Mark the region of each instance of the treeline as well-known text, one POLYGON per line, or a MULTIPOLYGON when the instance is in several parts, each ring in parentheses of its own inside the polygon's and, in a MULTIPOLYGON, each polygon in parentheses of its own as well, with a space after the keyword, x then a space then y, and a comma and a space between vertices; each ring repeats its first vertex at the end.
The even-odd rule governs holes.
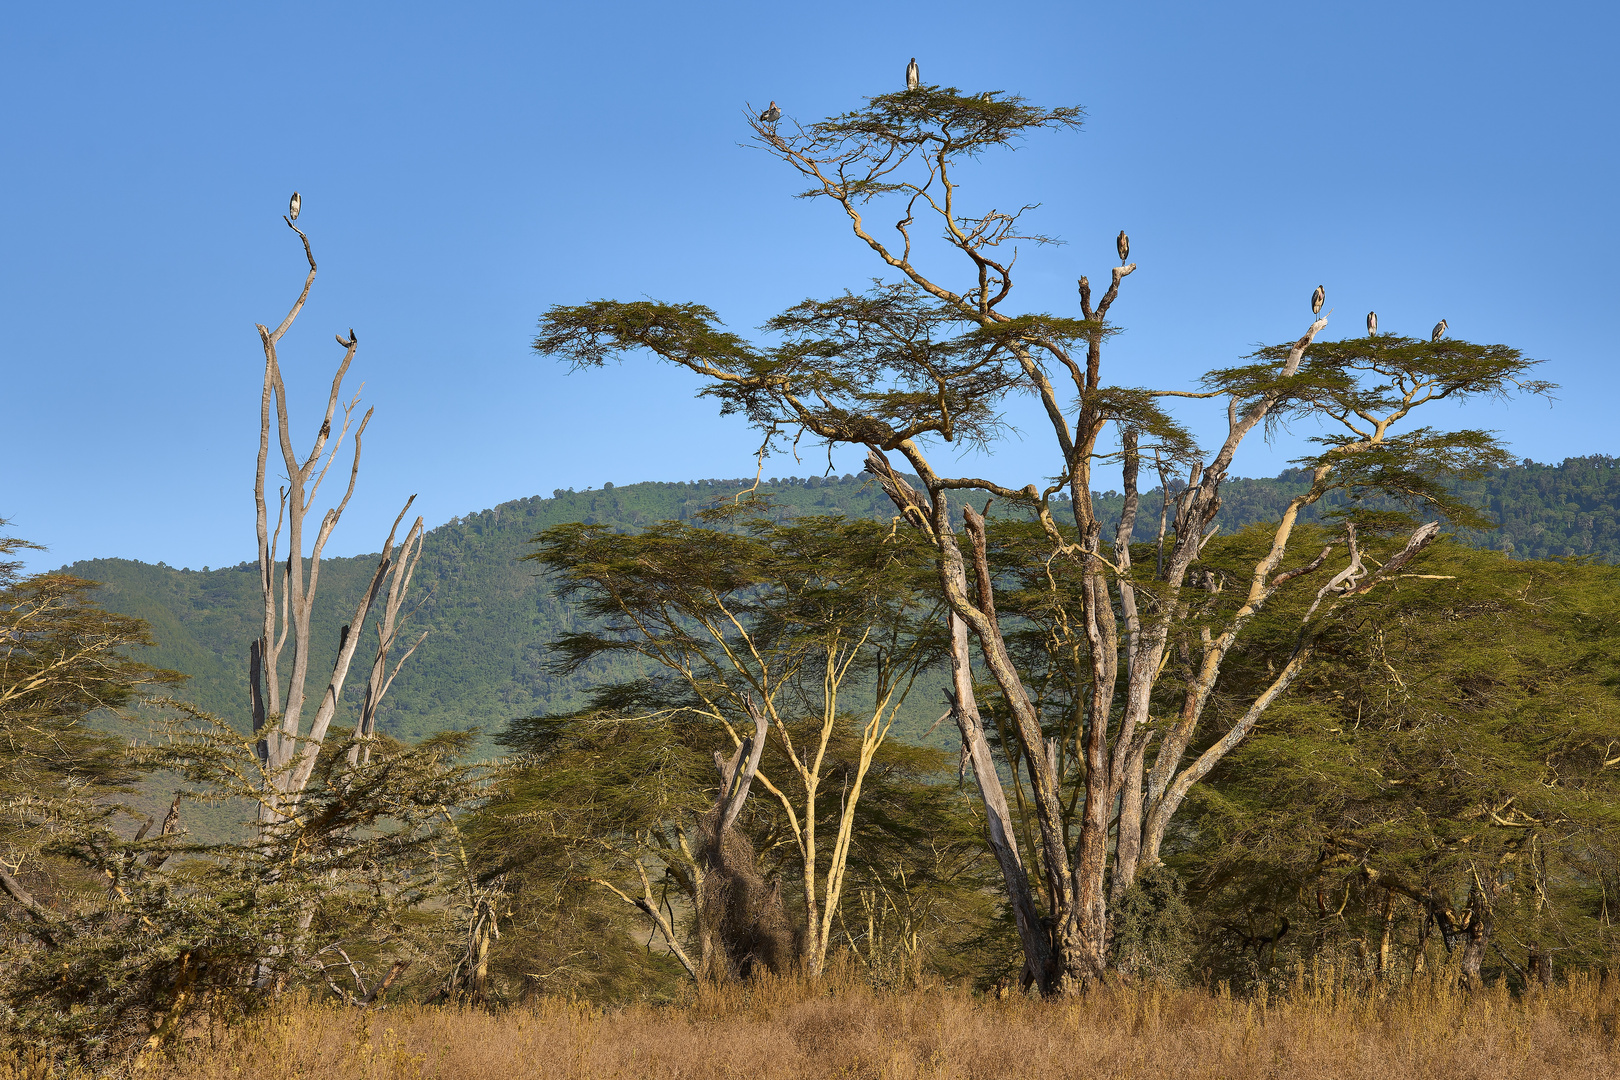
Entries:
MULTIPOLYGON (((513 721, 498 732, 507 758, 480 777, 448 762, 466 743, 382 744, 375 786, 414 834, 367 833, 349 784, 313 790, 310 826, 287 843, 336 845, 295 873, 278 869, 278 896, 312 906, 319 949, 277 977, 343 998, 519 1000, 543 992, 612 1000, 679 1000, 694 971, 837 962, 886 987, 932 978, 1001 993, 1018 986, 1023 963, 976 794, 954 777, 959 758, 873 728, 914 696, 938 711, 936 672, 945 648, 925 551, 895 541, 886 524, 812 515, 777 523, 768 515, 662 525, 635 535, 571 522, 547 529, 534 549, 580 617, 552 657, 571 671, 602 671, 601 654, 631 654, 639 674, 598 680, 579 708, 513 721), (780 680, 759 772, 771 786, 748 797, 725 855, 704 853, 706 826, 727 792, 713 765, 737 712, 708 705, 758 692, 752 673, 780 680), (749 920, 774 910, 778 941, 705 939, 700 914, 718 882, 749 920), (432 806, 416 809, 423 785, 463 807, 451 834, 432 806), (737 620, 723 642, 690 631, 725 608, 737 620), (875 654, 838 651, 843 635, 889 642, 875 654), (368 906, 332 887, 335 880, 376 892, 368 906), (725 672, 725 651, 755 656, 725 672), (828 659, 851 665, 829 683, 828 659)), ((1611 914, 1620 903, 1620 814, 1613 763, 1620 651, 1620 571, 1595 564, 1518 560, 1452 543, 1434 549, 1416 578, 1328 640, 1317 665, 1200 787, 1157 867, 1120 900, 1110 962, 1130 978, 1281 991, 1308 973, 1352 984, 1454 972, 1469 934, 1488 936, 1483 978, 1520 988, 1606 963, 1618 945, 1611 914), (1470 923, 1466 906, 1486 883, 1491 918, 1470 923)), ((214 1008, 249 1008, 257 943, 294 932, 273 915, 246 913, 242 859, 261 857, 257 846, 146 826, 117 812, 121 791, 151 768, 181 771, 185 822, 214 794, 251 802, 251 790, 220 781, 229 732, 171 713, 152 748, 131 758, 122 744, 138 727, 103 736, 78 721, 92 707, 127 703, 132 690, 179 677, 127 661, 76 698, 8 708, 3 839, 21 859, 7 886, 18 918, 5 944, 16 1030, 96 1055, 105 1032, 168 1032, 168 1018, 203 1006, 175 994, 189 956, 208 955, 196 979, 221 978, 214 1008), (152 924, 140 950, 126 948, 128 920, 152 924), (216 900, 175 903, 175 890, 202 887, 216 900), (39 933, 58 943, 47 955, 35 951, 39 933)), ((53 632, 136 646, 149 640, 139 622, 100 614, 72 578, 11 579, 0 607, 17 617, 53 597, 61 614, 53 632)), ((1029 526, 1007 520, 992 535, 1013 648, 1038 674, 1042 615, 1020 578, 1029 526)), ((981 675, 976 682, 1021 847, 1039 868, 1032 797, 1004 702, 981 675)), ((1293 609, 1267 613, 1225 696, 1284 660, 1293 609)), ((1212 542, 1199 566, 1216 578, 1239 574, 1266 537, 1254 530, 1212 542)), ((1064 776, 1081 769, 1062 691, 1041 696, 1064 776)))
MULTIPOLYGON (((414 620, 431 634, 401 675, 380 722, 393 736, 411 741, 435 732, 480 729, 484 751, 494 750, 489 738, 513 717, 575 708, 595 682, 621 674, 607 658, 598 669, 563 676, 546 661, 548 644, 583 627, 577 615, 522 558, 533 535, 557 524, 582 523, 635 532, 661 520, 688 521, 754 487, 752 477, 614 485, 517 500, 459 517, 427 533, 418 581, 423 598, 414 620)), ((103 583, 99 599, 109 610, 148 620, 157 644, 141 653, 148 662, 189 675, 183 695, 207 711, 230 716, 247 693, 244 649, 256 633, 257 571, 251 565, 196 571, 110 558, 77 562, 63 572, 103 583)), ((1460 542, 1522 558, 1589 557, 1605 563, 1620 562, 1620 472, 1611 456, 1595 455, 1548 466, 1527 462, 1455 485, 1462 499, 1503 523, 1497 531, 1460 530, 1460 542)), ((890 521, 895 511, 867 474, 765 478, 758 490, 769 497, 772 518, 783 522, 805 514, 841 514, 854 519, 890 521)), ((1302 472, 1290 471, 1269 479, 1233 479, 1224 486, 1220 525, 1225 532, 1275 520, 1288 500, 1306 486, 1302 472)), ((375 556, 325 560, 315 630, 318 647, 335 650, 339 613, 352 607, 369 574, 375 556)), ((1157 533, 1160 492, 1146 491, 1134 535, 1139 542, 1151 542, 1157 533)), ((902 718, 901 733, 914 739, 935 717, 920 707, 902 718)), ((1112 530, 1123 498, 1116 492, 1102 492, 1098 511, 1112 530)), ((1303 516, 1318 520, 1336 506, 1332 496, 1303 516)), ((351 685, 349 706, 357 704, 359 688, 351 685)))
MULTIPOLYGON (((1455 972, 1470 938, 1483 954, 1480 977, 1523 989, 1608 962, 1618 944, 1611 916, 1620 900, 1620 822, 1612 732, 1620 720, 1620 626, 1602 613, 1620 610, 1620 570, 1596 565, 1518 560, 1448 542, 1430 553, 1421 576, 1365 611, 1366 623, 1334 632, 1311 669, 1248 740, 1197 787, 1188 814, 1166 840, 1163 861, 1117 901, 1109 963, 1135 978, 1282 991, 1305 970, 1360 984, 1455 972)), ((604 625, 562 643, 569 662, 584 663, 601 651, 636 651, 656 674, 599 687, 584 710, 515 722, 502 738, 525 762, 477 820, 515 918, 508 936, 491 945, 491 983, 518 997, 541 969, 547 986, 611 1000, 680 991, 683 961, 697 968, 705 857, 690 829, 715 807, 714 742, 727 746, 726 729, 703 702, 745 698, 761 680, 732 678, 709 644, 654 614, 676 590, 703 581, 739 596, 764 585, 748 574, 721 584, 683 554, 686 544, 737 570, 700 530, 671 526, 643 539, 613 538, 590 526, 550 530, 540 553, 604 625)), ((823 763, 806 771, 792 755, 820 739, 828 691, 794 683, 788 646, 768 633, 773 615, 751 604, 731 649, 754 640, 760 671, 787 668, 791 717, 761 759, 772 796, 752 795, 738 825, 757 876, 739 884, 754 904, 780 904, 787 952, 813 957, 817 909, 827 914, 828 862, 804 859, 804 836, 815 825, 829 848, 849 807, 847 864, 825 947, 886 986, 930 973, 984 988, 1018 986, 1022 962, 1013 910, 992 900, 999 878, 975 792, 938 772, 967 766, 958 757, 889 740, 864 757, 880 686, 843 686, 823 763), (816 808, 805 800, 812 786, 834 793, 816 808)), ((1061 670, 1046 667, 1038 588, 1020 587, 1025 527, 1005 522, 991 546, 1006 558, 1003 618, 1022 627, 1010 644, 1045 687, 1039 697, 1059 776, 1084 773, 1061 670)), ((1021 850, 1039 867, 1034 798, 1005 703, 981 674, 977 683, 1021 850)), ((1268 612, 1220 697, 1230 703, 1286 661, 1298 607, 1268 612)), ((1216 580, 1238 576, 1268 538, 1251 531, 1211 543, 1202 564, 1216 580)), ((759 532, 779 549, 810 557, 835 527, 800 522, 759 532)), ((884 535, 836 526, 837 542, 848 553, 884 535)), ((883 661, 903 684, 905 663, 930 664, 926 653, 883 661)), ((704 620, 704 606, 675 604, 687 619, 704 620)), ((921 633, 937 608, 916 612, 921 633)))

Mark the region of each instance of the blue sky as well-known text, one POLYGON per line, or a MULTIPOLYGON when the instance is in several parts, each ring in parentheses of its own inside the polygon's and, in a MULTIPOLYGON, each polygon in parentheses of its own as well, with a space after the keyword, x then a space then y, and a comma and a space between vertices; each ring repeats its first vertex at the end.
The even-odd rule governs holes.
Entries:
MULTIPOLYGON (((646 363, 573 375, 527 348, 546 306, 605 297, 704 301, 744 331, 791 303, 861 285, 879 269, 828 204, 792 200, 793 176, 743 141, 742 107, 775 99, 790 116, 809 121, 900 86, 905 60, 916 54, 926 81, 1087 107, 1081 134, 1039 138, 969 174, 967 197, 981 206, 1041 202, 1034 223, 1068 243, 1022 257, 1021 309, 1071 311, 1075 277, 1105 278, 1116 231, 1128 228, 1139 269, 1113 314, 1125 328, 1109 354, 1119 383, 1173 386, 1305 327, 1311 289, 1326 284, 1334 336, 1359 334, 1363 313, 1376 307, 1385 329, 1422 334, 1443 315, 1457 337, 1510 344, 1544 360, 1560 400, 1456 409, 1435 422, 1502 429, 1517 454, 1541 460, 1620 450, 1613 428, 1616 150, 1613 4, 1405 4, 459 5, 15 5, 0 40, 7 258, 0 265, 0 384, 7 399, 0 509, 14 533, 50 546, 33 568, 110 554, 200 568, 252 557, 251 484, 262 360, 253 323, 278 321, 302 280, 301 252, 278 216, 296 187, 321 269, 313 298, 282 353, 311 436, 340 331, 354 326, 362 344, 351 376, 375 409, 358 493, 329 551, 374 551, 403 498, 414 491, 428 523, 554 488, 748 473, 751 433, 693 396, 693 379, 646 363)), ((1018 484, 1050 471, 1038 426, 972 468, 1018 484)), ((1303 430, 1240 456, 1237 473, 1268 475, 1298 453, 1303 430)), ((820 472, 814 454, 767 464, 767 476, 820 472)), ((1185 413, 1200 432, 1214 432, 1207 405, 1185 413)))

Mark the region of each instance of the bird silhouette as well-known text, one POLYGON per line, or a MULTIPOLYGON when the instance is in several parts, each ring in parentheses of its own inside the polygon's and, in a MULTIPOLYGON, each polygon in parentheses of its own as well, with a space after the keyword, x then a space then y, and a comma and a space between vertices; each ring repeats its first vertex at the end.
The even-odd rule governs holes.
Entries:
POLYGON ((773 100, 770 103, 768 108, 760 114, 759 119, 762 123, 772 124, 776 123, 781 117, 781 111, 773 100))
POLYGON ((906 70, 906 87, 908 91, 919 89, 921 85, 919 68, 915 57, 913 57, 908 64, 906 70))
POLYGON ((301 208, 301 198, 298 192, 295 191, 292 195, 289 204, 289 209, 288 216, 290 221, 296 221, 299 215, 301 208))
POLYGON ((1448 328, 1448 323, 1446 319, 1441 319, 1432 330, 1431 341, 1438 341, 1446 332, 1448 328))
POLYGON ((1128 235, 1124 230, 1121 230, 1116 239, 1116 248, 1122 265, 1126 263, 1130 248, 1130 243, 1128 235))
POLYGON ((1375 336, 1378 331, 1378 319, 1375 311, 1370 311, 1367 315, 1366 319, 1367 333, 1369 337, 1375 336))
POLYGON ((1319 285, 1312 295, 1311 304, 1313 314, 1319 314, 1325 302, 1325 286, 1319 285))

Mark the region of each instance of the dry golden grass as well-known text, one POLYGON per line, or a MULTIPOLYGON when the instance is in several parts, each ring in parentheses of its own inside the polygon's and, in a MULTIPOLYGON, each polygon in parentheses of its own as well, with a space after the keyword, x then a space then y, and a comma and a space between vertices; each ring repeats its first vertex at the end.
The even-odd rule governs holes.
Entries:
POLYGON ((156 1080, 288 1080, 339 1077, 356 1080, 505 1080, 509 1078, 981 1078, 1274 1078, 1491 1078, 1620 1078, 1616 985, 1578 978, 1571 984, 1516 1000, 1496 991, 1468 997, 1439 984, 1380 996, 1310 991, 1301 983, 1284 999, 1247 1001, 1201 991, 1145 990, 1096 993, 1074 1001, 987 1000, 949 989, 880 993, 843 978, 816 992, 790 982, 705 993, 685 1007, 636 1006, 604 1008, 552 1000, 506 1011, 406 1006, 365 1013, 318 1006, 289 1006, 247 1028, 225 1033, 211 1050, 199 1042, 174 1063, 149 1062, 139 1072, 156 1080))

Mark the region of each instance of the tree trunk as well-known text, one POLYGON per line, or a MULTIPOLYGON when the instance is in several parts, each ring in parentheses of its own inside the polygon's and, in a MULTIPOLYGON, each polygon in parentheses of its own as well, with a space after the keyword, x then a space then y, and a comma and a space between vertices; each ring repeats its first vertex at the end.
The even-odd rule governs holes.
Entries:
POLYGON ((1375 977, 1380 982, 1386 981, 1388 977, 1394 920, 1393 891, 1387 888, 1382 910, 1381 933, 1375 968, 1375 977))
POLYGON ((953 681, 953 709, 986 811, 987 837, 1000 867, 1025 958, 1024 983, 1034 982, 1044 995, 1051 981, 1051 947, 1037 911, 1026 871, 1019 856, 1011 815, 989 745, 986 741, 973 690, 966 624, 953 611, 947 615, 951 639, 951 661, 953 681))
POLYGON ((1472 991, 1484 989, 1482 970, 1483 961, 1490 945, 1493 922, 1488 901, 1481 889, 1476 885, 1471 889, 1469 915, 1465 931, 1465 941, 1460 963, 1460 973, 1464 986, 1472 991))
MULTIPOLYGON (((1010 816, 975 707, 970 718, 961 707, 973 699, 958 690, 958 722, 962 727, 990 817, 998 822, 1003 841, 996 850, 1026 953, 1026 974, 1039 984, 1043 994, 1075 987, 1085 978, 1102 973, 1100 937, 1094 950, 1086 947, 1076 921, 1074 884, 1056 778, 1048 760, 1038 719, 1001 636, 995 614, 993 587, 986 561, 984 522, 970 507, 963 507, 964 520, 973 548, 978 589, 969 591, 964 555, 951 529, 945 491, 932 489, 926 502, 890 465, 881 452, 873 448, 866 464, 905 519, 930 537, 938 554, 936 569, 952 615, 953 675, 970 692, 971 671, 967 664, 965 630, 973 630, 992 675, 1007 700, 1022 750, 1028 756, 1047 887, 1052 906, 1050 944, 1033 918, 1034 903, 1013 836, 1010 816), (958 647, 958 626, 963 640, 958 647)), ((926 461, 907 453, 920 475, 929 476, 926 461)), ((1105 849, 1096 854, 1106 861, 1105 849)))
POLYGON ((1552 984, 1552 953, 1539 945, 1533 945, 1528 948, 1527 969, 1533 981, 1533 986, 1546 987, 1552 984))
POLYGON ((737 748, 729 762, 715 754, 722 778, 716 805, 701 821, 703 874, 698 908, 702 977, 719 981, 749 977, 765 970, 781 975, 792 968, 799 942, 785 911, 779 881, 767 885, 758 871, 754 851, 747 838, 733 827, 746 799, 759 764, 767 732, 767 721, 750 699, 747 703, 756 731, 737 748))

